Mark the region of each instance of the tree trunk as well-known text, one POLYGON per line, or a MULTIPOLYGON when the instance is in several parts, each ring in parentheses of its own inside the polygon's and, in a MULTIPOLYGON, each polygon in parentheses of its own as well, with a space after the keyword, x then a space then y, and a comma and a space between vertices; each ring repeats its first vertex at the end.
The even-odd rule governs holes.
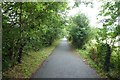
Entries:
POLYGON ((111 49, 110 45, 108 43, 106 46, 106 52, 104 65, 104 71, 108 72, 109 70, 110 64, 111 52, 112 52, 111 49))
POLYGON ((21 63, 22 56, 22 52, 24 47, 25 46, 21 44, 18 52, 18 63, 21 63))
POLYGON ((20 14, 19 19, 20 31, 20 47, 18 53, 18 61, 17 59, 18 63, 21 63, 22 53, 23 48, 22 45, 23 47, 22 40, 22 2, 20 2, 20 14))

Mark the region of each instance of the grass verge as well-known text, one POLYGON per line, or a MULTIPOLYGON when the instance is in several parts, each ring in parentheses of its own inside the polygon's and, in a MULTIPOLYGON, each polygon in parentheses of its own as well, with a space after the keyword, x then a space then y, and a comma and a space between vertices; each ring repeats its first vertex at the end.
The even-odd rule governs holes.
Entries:
POLYGON ((85 62, 87 64, 91 67, 94 68, 101 78, 107 78, 107 74, 100 68, 99 68, 95 62, 89 57, 89 52, 86 50, 78 49, 74 50, 79 54, 80 54, 80 56, 85 62))
POLYGON ((14 67, 8 69, 7 71, 3 72, 3 76, 6 78, 29 78, 33 72, 34 73, 36 70, 37 69, 38 69, 44 60, 51 54, 54 49, 58 44, 60 41, 61 40, 58 40, 56 41, 50 46, 42 49, 36 52, 34 51, 29 52, 29 55, 24 55, 22 61, 22 63, 14 66, 14 67))

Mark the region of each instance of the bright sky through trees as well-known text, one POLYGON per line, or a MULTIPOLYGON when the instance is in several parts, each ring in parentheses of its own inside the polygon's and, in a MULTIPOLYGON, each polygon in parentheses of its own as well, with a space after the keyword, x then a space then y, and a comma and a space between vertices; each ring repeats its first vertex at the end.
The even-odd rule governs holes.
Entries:
MULTIPOLYGON (((102 25, 98 24, 99 20, 97 20, 97 15, 99 14, 99 10, 102 3, 101 3, 96 0, 91 1, 93 2, 93 6, 92 4, 93 7, 87 6, 84 4, 80 4, 80 6, 76 8, 74 8, 70 10, 69 11, 68 17, 69 16, 73 16, 78 13, 80 12, 84 13, 89 17, 90 21, 90 25, 93 27, 102 27, 100 26, 102 25)), ((73 6, 74 4, 74 0, 72 2, 72 0, 69 2, 69 6, 73 6)))

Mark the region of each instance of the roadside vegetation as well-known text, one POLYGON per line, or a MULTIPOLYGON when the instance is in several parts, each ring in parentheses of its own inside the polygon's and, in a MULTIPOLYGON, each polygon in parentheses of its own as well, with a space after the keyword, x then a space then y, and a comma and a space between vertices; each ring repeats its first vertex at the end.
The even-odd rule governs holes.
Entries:
MULTIPOLYGON (((59 39, 63 37, 64 36, 66 36, 71 43, 75 48, 78 53, 86 60, 86 62, 96 69, 99 74, 103 77, 107 77, 115 79, 120 79, 120 24, 118 23, 120 16, 120 1, 111 0, 105 1, 107 0, 98 0, 103 3, 100 10, 98 15, 97 18, 102 24, 101 29, 96 26, 94 28, 89 25, 90 21, 86 15, 82 13, 73 16, 68 18, 67 15, 67 11, 72 7, 68 7, 68 3, 66 2, 5 2, 1 3, 2 7, 2 40, 2 73, 4 78, 29 78, 31 74, 35 72, 36 70, 41 64, 50 54, 59 42, 59 39), (102 17, 103 19, 100 18, 102 17)), ((93 3, 85 1, 87 2, 81 2, 83 3, 87 6, 91 5, 93 3)), ((73 7, 71 8, 79 7, 80 3, 75 3, 73 7)))
POLYGON ((13 67, 9 68, 8 70, 4 71, 3 76, 3 78, 30 78, 42 64, 47 57, 51 54, 55 47, 59 44, 60 40, 56 40, 51 46, 43 48, 38 51, 35 52, 35 51, 28 52, 28 55, 23 55, 22 62, 21 64, 18 64, 13 67))
POLYGON ((120 25, 118 24, 118 20, 120 15, 120 11, 119 9, 120 5, 117 4, 120 4, 120 1, 108 1, 100 0, 104 3, 101 7, 101 9, 98 15, 98 21, 99 19, 100 21, 99 17, 101 17, 102 15, 103 19, 101 21, 102 25, 101 28, 95 27, 97 28, 93 28, 89 26, 89 21, 86 15, 84 15, 81 13, 80 13, 73 17, 69 18, 68 22, 69 24, 66 30, 69 30, 68 35, 69 33, 68 39, 75 47, 77 52, 79 52, 81 56, 85 59, 86 59, 87 63, 89 64, 96 69, 99 74, 103 77, 108 77, 111 79, 120 79, 120 51, 120 44, 119 46, 120 38, 120 25))
POLYGON ((59 3, 53 2, 3 2, 2 5, 2 19, 3 17, 2 24, 2 29, 3 27, 2 33, 3 37, 2 38, 2 65, 3 77, 17 78, 22 77, 30 77, 30 75, 38 66, 42 61, 46 59, 51 52, 55 47, 58 44, 56 43, 53 45, 51 45, 63 36, 62 32, 64 24, 64 15, 61 15, 64 11, 67 6, 67 3, 62 3, 64 2, 59 3))

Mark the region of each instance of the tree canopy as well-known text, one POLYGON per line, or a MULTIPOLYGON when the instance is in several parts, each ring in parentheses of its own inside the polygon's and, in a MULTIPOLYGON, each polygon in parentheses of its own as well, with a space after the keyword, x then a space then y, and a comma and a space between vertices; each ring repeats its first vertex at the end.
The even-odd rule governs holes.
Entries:
POLYGON ((3 63, 4 68, 11 66, 17 63, 21 63, 21 61, 23 53, 29 50, 34 50, 36 51, 42 48, 43 47, 51 45, 55 39, 59 38, 61 33, 63 22, 64 24, 64 21, 61 14, 65 9, 67 7, 67 3, 60 2, 62 3, 56 2, 38 2, 31 3, 33 2, 3 2, 2 5, 3 19, 2 23, 3 27, 3 47, 2 45, 3 51, 3 63))

